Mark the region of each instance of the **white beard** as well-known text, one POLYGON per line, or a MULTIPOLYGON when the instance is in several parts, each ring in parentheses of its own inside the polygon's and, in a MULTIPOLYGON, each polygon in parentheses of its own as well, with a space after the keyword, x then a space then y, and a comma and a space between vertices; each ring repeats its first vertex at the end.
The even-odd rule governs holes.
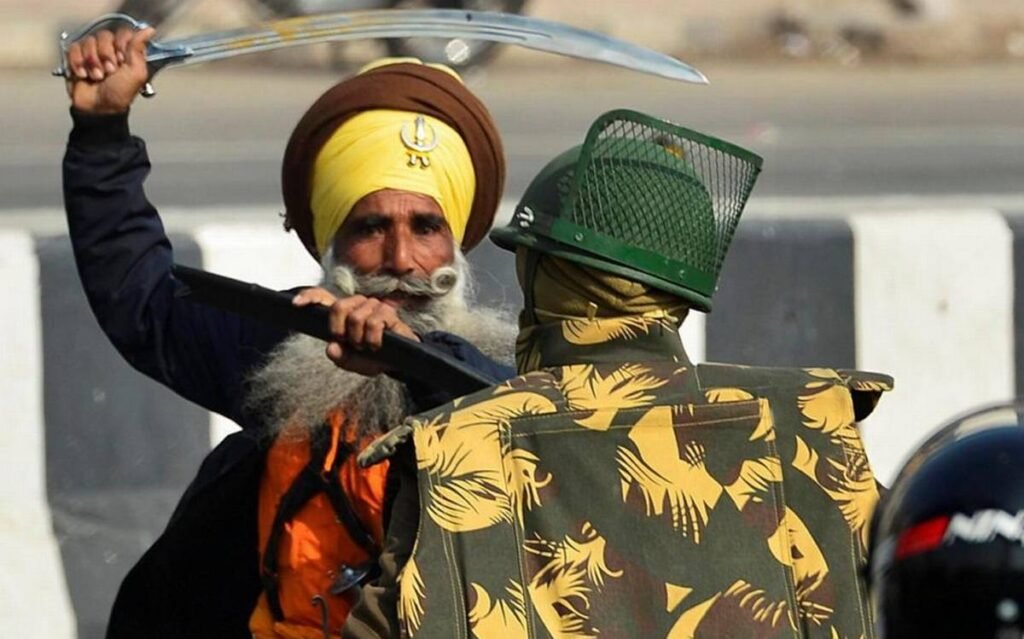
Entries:
MULTIPOLYGON (((269 354, 266 364, 249 376, 245 406, 247 413, 259 416, 269 435, 288 434, 304 437, 307 432, 321 424, 329 413, 340 407, 357 423, 361 434, 376 434, 399 424, 410 412, 411 402, 404 384, 384 375, 366 377, 337 367, 325 356, 325 343, 301 334, 286 339, 269 354)), ((419 334, 442 330, 459 335, 497 361, 511 365, 518 327, 508 313, 493 309, 469 309, 467 301, 472 289, 469 266, 461 252, 456 250, 454 264, 436 269, 428 280, 358 275, 348 266, 337 264, 330 252, 324 258, 324 276, 320 286, 339 296, 363 295, 382 296, 398 290, 425 298, 425 302, 398 311, 400 318, 419 334)))

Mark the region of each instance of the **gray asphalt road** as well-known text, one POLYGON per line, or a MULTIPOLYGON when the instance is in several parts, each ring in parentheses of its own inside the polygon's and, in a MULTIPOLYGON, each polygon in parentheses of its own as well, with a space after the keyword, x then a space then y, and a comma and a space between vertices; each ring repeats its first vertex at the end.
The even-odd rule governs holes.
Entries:
MULTIPOLYGON (((515 197, 547 158, 580 140, 588 122, 606 109, 627 106, 663 116, 751 148, 766 158, 765 173, 754 194, 760 197, 950 195, 977 196, 979 204, 991 198, 1024 194, 1024 66, 844 69, 836 66, 703 66, 712 81, 711 87, 695 87, 623 72, 602 65, 555 62, 544 68, 510 67, 499 63, 469 79, 493 110, 505 136, 509 161, 508 195, 515 197)), ((148 140, 155 168, 148 189, 160 206, 277 205, 278 161, 289 131, 306 106, 337 77, 325 71, 209 67, 168 72, 157 79, 160 94, 153 101, 140 101, 133 114, 134 130, 148 140)), ((61 83, 38 72, 0 72, 6 96, 0 133, 0 209, 60 206, 59 163, 69 123, 61 83)))

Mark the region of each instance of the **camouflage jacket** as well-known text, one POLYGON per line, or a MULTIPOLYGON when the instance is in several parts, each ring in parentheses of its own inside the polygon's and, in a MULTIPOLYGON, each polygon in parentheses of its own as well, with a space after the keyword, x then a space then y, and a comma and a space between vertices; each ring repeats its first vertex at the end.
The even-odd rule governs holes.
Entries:
POLYGON ((842 370, 762 368, 689 363, 675 329, 652 320, 626 318, 545 325, 531 334, 534 371, 416 417, 409 422, 415 452, 392 520, 382 588, 367 588, 363 610, 355 611, 352 636, 371 636, 359 614, 391 616, 403 636, 434 639, 593 638, 811 637, 827 639, 857 639, 875 636, 861 576, 868 520, 879 494, 855 422, 866 416, 893 381, 887 376, 842 370))

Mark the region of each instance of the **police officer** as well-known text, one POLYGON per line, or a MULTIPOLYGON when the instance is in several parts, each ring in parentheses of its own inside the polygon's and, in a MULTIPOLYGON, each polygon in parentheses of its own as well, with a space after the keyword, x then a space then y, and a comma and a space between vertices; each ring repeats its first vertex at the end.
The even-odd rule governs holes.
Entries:
POLYGON ((786 369, 691 363, 677 331, 690 310, 710 311, 719 270, 760 166, 760 158, 737 146, 631 110, 606 113, 593 124, 584 143, 552 160, 529 185, 509 225, 492 232, 492 240, 516 253, 517 274, 524 296, 517 350, 518 378, 413 417, 366 453, 368 463, 396 449, 391 466, 401 475, 378 582, 368 587, 346 626, 346 637, 488 638, 533 637, 873 637, 862 574, 868 520, 879 494, 856 426, 893 382, 889 376, 824 368, 786 369))

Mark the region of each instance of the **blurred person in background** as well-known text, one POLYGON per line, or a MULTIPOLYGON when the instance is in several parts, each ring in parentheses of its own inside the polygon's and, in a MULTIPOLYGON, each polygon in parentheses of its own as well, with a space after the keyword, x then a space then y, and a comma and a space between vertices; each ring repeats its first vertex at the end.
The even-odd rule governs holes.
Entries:
POLYGON ((398 482, 378 580, 368 585, 344 628, 348 638, 414 636, 419 639, 527 637, 544 630, 553 637, 780 637, 860 638, 874 636, 862 577, 869 517, 879 494, 857 427, 893 383, 887 375, 823 368, 770 368, 690 363, 677 331, 691 310, 710 311, 717 276, 762 160, 744 149, 636 112, 621 110, 600 117, 583 143, 552 160, 528 186, 509 225, 490 234, 497 245, 515 252, 517 275, 524 297, 516 355, 519 377, 415 416, 369 446, 359 458, 366 465, 389 457, 398 482))
POLYGON ((142 188, 150 167, 143 140, 129 134, 128 111, 147 78, 145 50, 153 30, 99 32, 68 48, 72 127, 63 166, 65 206, 76 262, 88 300, 102 329, 129 364, 196 404, 234 420, 244 430, 228 438, 207 457, 164 532, 124 580, 111 615, 108 637, 319 638, 337 634, 382 543, 387 467, 359 469, 353 456, 369 439, 409 414, 450 399, 442 389, 402 382, 401 370, 386 370, 364 354, 380 347, 384 329, 449 353, 496 380, 514 373, 499 361, 511 362, 515 328, 497 313, 468 308, 469 272, 462 252, 475 246, 489 229, 501 195, 505 171, 502 144, 489 112, 450 69, 409 60, 383 60, 329 89, 307 111, 294 130, 283 157, 282 182, 287 222, 324 270, 320 286, 298 290, 294 303, 329 305, 333 338, 324 354, 323 343, 229 313, 199 306, 175 296, 180 284, 172 277, 173 252, 156 210, 142 188))

